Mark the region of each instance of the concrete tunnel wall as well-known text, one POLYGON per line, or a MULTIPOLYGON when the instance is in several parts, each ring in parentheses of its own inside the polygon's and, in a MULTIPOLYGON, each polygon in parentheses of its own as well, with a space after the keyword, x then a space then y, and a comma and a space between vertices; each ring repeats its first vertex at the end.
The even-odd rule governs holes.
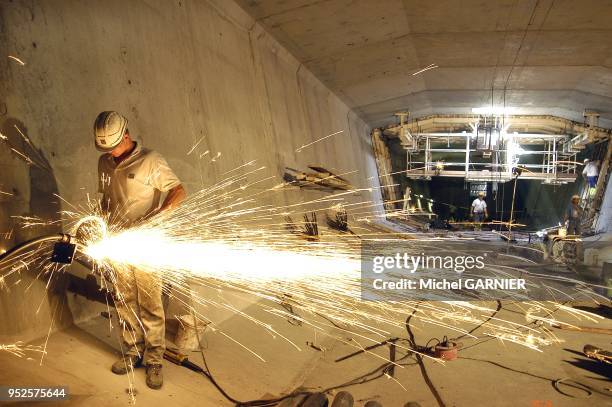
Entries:
MULTIPOLYGON (((308 164, 317 164, 339 173, 356 171, 345 176, 355 187, 378 187, 376 167, 366 124, 233 2, 220 0, 200 1, 72 1, 34 2, 14 0, 0 3, 0 123, 4 132, 13 131, 12 123, 18 123, 53 169, 48 183, 57 183, 57 192, 72 205, 86 205, 88 193, 95 196, 98 152, 93 147, 92 127, 94 118, 102 110, 117 110, 128 116, 130 132, 145 145, 161 152, 191 193, 222 179, 224 173, 254 159, 280 181, 285 166, 304 170, 308 164), (297 148, 339 130, 345 132, 296 153, 297 148), (188 156, 189 150, 201 139, 198 149, 188 156), (218 153, 222 155, 215 163, 209 159, 218 153), (25 66, 6 56, 19 57, 25 66), (210 149, 210 154, 200 159, 199 154, 210 149)), ((13 287, 10 293, 0 290, 0 337, 27 340, 47 334, 52 300, 43 300, 44 286, 39 281, 28 294, 21 285, 13 287), (16 302, 21 312, 14 312, 16 302)), ((36 212, 39 206, 31 205, 32 179, 37 177, 17 155, 7 150, 2 153, 2 187, 9 185, 16 195, 0 200, 1 227, 10 228, 15 221, 8 216, 29 214, 49 218, 57 215, 36 212)), ((71 296, 70 312, 57 326, 88 317, 99 311, 93 303, 71 296)), ((320 192, 295 191, 276 194, 271 200, 275 205, 323 196, 320 192)), ((375 188, 372 193, 362 193, 348 199, 381 201, 379 191, 375 188)), ((52 197, 52 188, 38 193, 38 201, 52 197)), ((35 236, 47 230, 33 228, 26 233, 35 236)), ((22 240, 14 236, 6 244, 22 240)))

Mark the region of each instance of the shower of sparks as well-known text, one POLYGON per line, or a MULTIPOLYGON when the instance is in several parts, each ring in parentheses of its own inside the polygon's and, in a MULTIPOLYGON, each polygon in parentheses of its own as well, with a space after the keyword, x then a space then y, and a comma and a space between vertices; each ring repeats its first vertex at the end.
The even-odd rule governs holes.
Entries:
MULTIPOLYGON (((252 161, 246 163, 233 169, 227 171, 221 174, 223 176, 239 170, 246 167, 250 167, 256 164, 256 160, 252 160, 252 161)), ((265 169, 265 167, 261 167, 260 169, 265 169)))
POLYGON ((39 149, 36 148, 28 136, 26 136, 20 128, 16 125, 13 126, 18 132, 22 138, 25 143, 29 146, 31 151, 35 153, 35 160, 28 159, 28 161, 35 164, 41 168, 51 171, 53 171, 42 154, 39 149))
MULTIPOLYGON (((406 317, 412 313, 415 321, 445 329, 450 335, 476 337, 469 330, 482 323, 478 337, 487 336, 540 351, 544 346, 559 341, 549 328, 490 317, 496 312, 490 297, 484 293, 473 301, 419 301, 398 297, 383 301, 362 301, 361 246, 363 240, 393 240, 409 238, 415 252, 439 250, 445 239, 423 235, 381 231, 366 224, 352 223, 351 234, 312 226, 312 216, 303 222, 287 222, 287 218, 302 219, 305 213, 345 210, 355 219, 394 216, 380 210, 377 203, 359 198, 360 192, 372 192, 372 188, 349 190, 304 202, 273 205, 277 193, 292 183, 270 184, 271 177, 256 178, 265 167, 251 168, 255 163, 250 162, 234 170, 222 181, 193 194, 179 207, 127 228, 119 218, 102 216, 97 203, 90 202, 88 207, 66 211, 67 225, 79 241, 80 252, 94 260, 94 271, 101 279, 102 288, 114 293, 115 301, 122 302, 127 288, 122 285, 122 274, 137 269, 163 282, 165 292, 207 325, 211 332, 222 335, 260 360, 265 359, 257 353, 256 345, 241 343, 206 316, 206 309, 215 308, 227 311, 300 349, 302 345, 283 335, 276 324, 258 319, 222 296, 216 297, 198 293, 201 288, 240 293, 260 299, 255 303, 268 315, 281 321, 289 320, 360 350, 389 338, 398 329, 405 329, 406 317), (316 236, 308 235, 307 229, 316 230, 316 236)), ((34 270, 50 281, 64 266, 48 262, 51 246, 42 244, 37 249, 18 253, 9 260, 0 260, 0 275, 8 286, 19 283, 22 271, 34 270)), ((556 312, 562 312, 574 318, 584 318, 584 313, 554 302, 532 302, 517 306, 527 308, 531 319, 558 323, 556 312)), ((529 271, 509 266, 490 265, 486 271, 494 276, 511 276, 513 271, 529 278, 529 271)), ((428 270, 431 276, 445 278, 444 270, 428 270)), ((406 351, 421 352, 407 344, 397 344, 406 351)), ((24 218, 23 222, 38 223, 37 219, 24 218)), ((383 358, 376 353, 367 351, 372 357, 383 358)))
POLYGON ((24 154, 14 148, 11 148, 11 150, 15 153, 21 158, 29 165, 34 164, 33 160, 31 158, 24 154))
POLYGON ((344 130, 341 130, 323 137, 316 140, 310 143, 306 144, 303 145, 295 150, 295 152, 300 152, 305 148, 315 144, 324 140, 331 137, 344 132, 344 130))
POLYGON ((33 216, 11 216, 11 218, 15 219, 23 229, 39 226, 48 226, 53 224, 57 224, 61 223, 61 220, 50 221, 39 217, 33 216))
POLYGON ((203 140, 206 137, 204 136, 203 136, 194 144, 188 152, 187 155, 190 155, 199 145, 203 140))
POLYGON ((24 62, 20 59, 14 56, 10 55, 8 55, 8 59, 9 58, 15 61, 21 65, 22 66, 26 65, 25 64, 25 62, 24 62))
POLYGON ((22 358, 26 356, 27 354, 32 352, 44 354, 45 352, 42 346, 32 345, 23 344, 22 342, 17 342, 12 344, 0 344, 0 352, 7 352, 17 357, 22 358))
MULTIPOLYGON (((363 301, 361 297, 360 252, 362 239, 391 239, 384 231, 357 235, 326 232, 314 240, 300 233, 300 227, 288 228, 285 219, 289 216, 299 220, 305 211, 324 211, 337 209, 339 204, 357 213, 376 206, 371 202, 352 202, 348 199, 358 191, 354 190, 306 202, 278 206, 257 203, 271 201, 269 195, 282 189, 277 185, 249 194, 249 188, 263 180, 249 181, 249 177, 265 167, 261 167, 244 174, 236 174, 193 195, 177 209, 164 212, 145 222, 127 229, 117 228, 101 217, 96 220, 82 239, 82 251, 94 260, 100 272, 121 299, 120 276, 132 267, 160 277, 172 286, 170 295, 190 308, 197 318, 207 322, 211 330, 223 334, 263 361, 256 350, 234 340, 204 315, 203 308, 214 307, 229 311, 289 342, 298 350, 300 345, 283 336, 273 324, 259 320, 239 310, 232 303, 197 294, 197 285, 223 291, 236 291, 257 297, 268 314, 283 319, 292 319, 343 342, 347 332, 360 340, 349 344, 360 348, 385 339, 395 329, 404 327, 406 315, 414 311, 414 318, 426 323, 445 328, 457 334, 470 335, 467 328, 482 323, 495 309, 458 301, 422 302, 397 298, 390 301, 363 301), (325 315, 325 321, 321 321, 318 315, 325 315), (286 310, 287 303, 293 312, 286 310)), ((483 334, 538 350, 557 340, 549 331, 508 321, 492 319, 482 327, 483 334)), ((558 309, 557 303, 533 302, 530 307, 543 315, 550 315, 558 309)), ((509 275, 507 271, 492 270, 493 275, 509 275)), ((427 239, 421 238, 415 245, 427 245, 427 239)), ((575 315, 570 307, 565 312, 575 315)), ((483 295, 482 301, 491 299, 483 295)))
POLYGON ((431 64, 422 69, 413 73, 412 72, 412 76, 414 76, 422 73, 429 70, 434 69, 439 67, 440 66, 433 64, 431 64))
POLYGON ((40 150, 36 148, 28 136, 24 134, 22 130, 16 125, 13 126, 21 137, 23 141, 27 144, 29 150, 32 154, 32 156, 28 155, 26 151, 20 151, 11 143, 6 135, 0 133, 0 140, 1 140, 7 143, 10 150, 16 154, 29 165, 34 165, 40 168, 48 171, 52 171, 51 167, 40 151, 40 150))

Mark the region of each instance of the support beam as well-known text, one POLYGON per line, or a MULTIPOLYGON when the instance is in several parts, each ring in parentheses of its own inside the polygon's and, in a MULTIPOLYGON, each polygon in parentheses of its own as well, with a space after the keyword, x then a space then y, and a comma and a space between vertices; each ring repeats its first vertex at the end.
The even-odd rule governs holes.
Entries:
MULTIPOLYGON (((575 136, 572 143, 579 148, 585 144, 606 138, 612 135, 612 129, 605 128, 573 121, 556 116, 540 115, 509 115, 504 117, 508 132, 513 132, 550 135, 554 134, 575 136)), ((471 132, 473 124, 480 121, 480 115, 432 115, 426 117, 415 119, 402 125, 407 129, 414 135, 428 133, 471 132)), ((397 125, 390 125, 382 130, 387 137, 399 137, 401 126, 397 125)))

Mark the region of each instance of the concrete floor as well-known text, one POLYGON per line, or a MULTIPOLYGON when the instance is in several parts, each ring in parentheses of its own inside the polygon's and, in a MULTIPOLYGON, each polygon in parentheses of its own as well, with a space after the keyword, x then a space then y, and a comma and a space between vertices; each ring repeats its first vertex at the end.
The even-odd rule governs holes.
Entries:
MULTIPOLYGON (((589 343, 604 347, 609 346, 609 336, 555 331, 564 342, 560 345, 550 346, 541 353, 510 344, 491 340, 486 341, 462 339, 464 350, 460 351, 458 360, 440 364, 433 360, 424 360, 426 372, 446 406, 534 406, 534 400, 551 401, 553 406, 575 406, 608 405, 612 402, 610 390, 611 370, 580 355, 584 344, 589 343), (577 399, 564 396, 553 390, 552 381, 566 376, 601 392, 593 394, 589 399, 581 398, 586 394, 576 391, 577 399)), ((402 406, 409 401, 417 401, 423 406, 438 406, 417 365, 412 365, 396 371, 396 381, 383 378, 366 384, 354 386, 349 389, 357 400, 377 399, 383 406, 402 406)), ((311 386, 342 382, 370 370, 378 364, 372 358, 361 356, 339 363, 333 362, 337 355, 349 353, 347 349, 336 347, 316 368, 317 373, 310 376, 304 384, 311 386)), ((444 335, 442 331, 416 323, 414 327, 415 339, 418 344, 425 344, 429 338, 444 335)), ((505 304, 506 310, 499 313, 498 317, 514 320, 512 311, 515 307, 505 304)), ((381 350, 380 354, 388 356, 387 349, 381 350)), ((602 326, 612 326, 609 319, 602 326)), ((410 364, 414 359, 407 359, 410 364)))
MULTIPOLYGON (((610 349, 610 341, 607 335, 554 330, 563 343, 548 347, 541 353, 512 344, 483 339, 462 339, 464 347, 458 360, 441 364, 426 358, 423 365, 433 385, 446 406, 534 406, 534 400, 551 401, 553 406, 579 406, 612 405, 612 371, 609 367, 586 358, 580 353, 586 343, 610 349), (570 378, 590 387, 594 393, 588 399, 583 392, 570 388, 562 389, 576 396, 571 398, 558 393, 551 383, 560 378, 570 378)), ((385 362, 371 355, 359 355, 341 362, 334 362, 338 358, 354 352, 354 348, 316 335, 311 329, 277 321, 275 327, 302 347, 302 351, 297 351, 279 338, 274 339, 236 317, 223 322, 222 329, 238 339, 250 338, 249 345, 267 360, 263 363, 219 334, 209 332, 205 335, 206 351, 209 366, 220 384, 235 398, 246 400, 280 395, 299 387, 316 390, 337 386, 374 370, 385 362), (305 345, 306 341, 314 342, 323 352, 305 345)), ((41 367, 38 360, 25 360, 0 352, 0 383, 7 385, 68 385, 71 395, 70 401, 56 404, 71 406, 123 406, 128 404, 128 377, 113 375, 108 368, 119 354, 114 334, 109 332, 108 319, 99 317, 87 323, 54 334, 49 338, 48 352, 41 367)), ((159 392, 147 389, 144 379, 144 369, 136 369, 135 382, 137 404, 147 406, 169 405, 176 406, 230 406, 207 379, 185 368, 165 363, 165 385, 159 392)), ((417 401, 423 406, 438 406, 413 357, 403 360, 407 366, 395 370, 395 380, 385 377, 344 388, 354 395, 357 406, 363 406, 367 400, 377 400, 385 407, 403 406, 407 401, 417 401)), ((430 337, 440 337, 448 332, 415 322, 412 326, 416 342, 423 346, 430 337)), ((505 303, 498 317, 523 322, 514 305, 505 303)), ((373 352, 388 358, 388 347, 381 347, 373 352)), ((596 325, 602 328, 612 328, 611 320, 607 319, 596 325)), ((194 352, 190 357, 193 362, 201 364, 200 356, 194 352)), ((251 309, 258 318, 266 318, 265 312, 251 309)), ((396 332, 397 336, 407 337, 405 332, 396 332)))

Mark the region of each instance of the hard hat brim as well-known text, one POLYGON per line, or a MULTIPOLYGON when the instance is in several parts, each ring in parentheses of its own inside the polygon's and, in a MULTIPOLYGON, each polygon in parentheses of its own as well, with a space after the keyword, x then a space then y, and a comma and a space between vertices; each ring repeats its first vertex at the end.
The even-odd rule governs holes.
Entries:
POLYGON ((122 141, 126 131, 128 122, 126 118, 118 113, 113 111, 106 111, 99 114, 94 124, 94 128, 95 146, 98 151, 103 152, 109 152, 116 148, 122 141), (114 131, 108 128, 109 120, 119 121, 116 123, 119 127, 114 129, 114 131), (105 145, 108 141, 109 138, 115 138, 111 144, 105 145))

